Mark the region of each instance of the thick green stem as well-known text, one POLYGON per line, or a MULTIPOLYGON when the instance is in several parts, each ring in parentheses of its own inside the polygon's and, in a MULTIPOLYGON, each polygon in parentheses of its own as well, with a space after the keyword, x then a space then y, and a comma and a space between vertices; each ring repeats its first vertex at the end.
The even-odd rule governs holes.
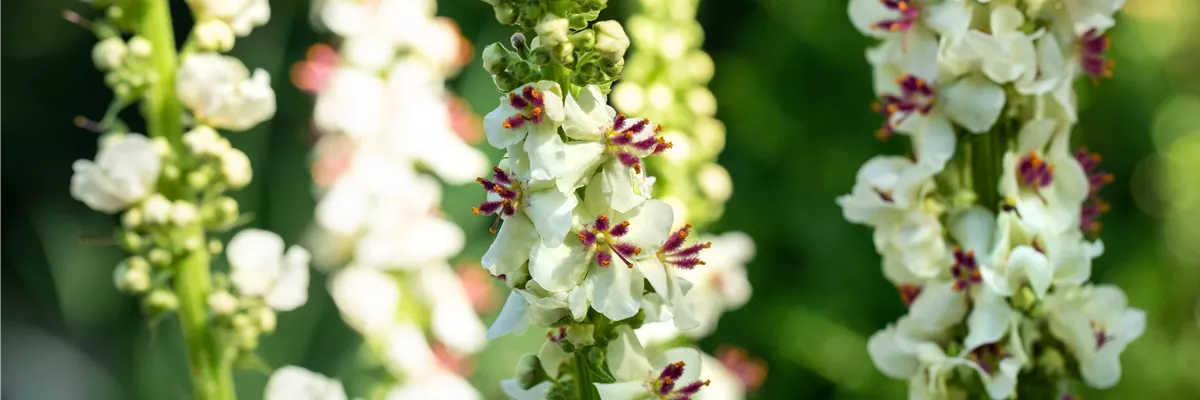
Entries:
MULTIPOLYGON (((180 301, 179 318, 187 348, 189 367, 193 382, 195 398, 199 400, 231 400, 235 398, 230 363, 221 350, 208 321, 207 297, 211 288, 210 265, 210 257, 207 251, 202 248, 190 252, 178 260, 175 265, 176 273, 174 281, 175 289, 180 301)), ((194 225, 185 237, 190 238, 200 238, 202 244, 204 235, 202 227, 194 225)))
POLYGON ((576 372, 575 380, 577 384, 578 400, 590 400, 598 398, 598 394, 592 381, 588 367, 588 352, 591 347, 586 347, 578 349, 574 352, 574 360, 576 372))
MULTIPOLYGON (((204 248, 192 250, 178 259, 173 267, 175 271, 174 284, 180 303, 178 314, 186 347, 190 373, 192 378, 195 398, 199 400, 234 400, 231 364, 224 355, 208 322, 207 298, 211 288, 210 256, 204 248)), ((147 92, 142 109, 150 137, 164 137, 178 153, 182 156, 182 107, 175 94, 175 77, 177 66, 177 52, 168 0, 140 0, 141 12, 138 33, 150 41, 152 48, 151 60, 157 77, 147 92)), ((187 228, 182 237, 202 243, 207 243, 202 226, 196 225, 187 228)), ((163 188, 165 193, 176 199, 182 197, 171 188, 163 188)))

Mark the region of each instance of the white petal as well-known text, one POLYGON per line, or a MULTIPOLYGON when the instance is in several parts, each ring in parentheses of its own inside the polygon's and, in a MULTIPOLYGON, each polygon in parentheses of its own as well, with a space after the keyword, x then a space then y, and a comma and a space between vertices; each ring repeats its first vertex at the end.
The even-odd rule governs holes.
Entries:
POLYGON ((1032 150, 1044 152, 1050 141, 1051 137, 1055 134, 1058 121, 1052 118, 1041 118, 1027 121, 1018 134, 1018 144, 1016 152, 1022 154, 1032 150))
POLYGON ((497 108, 485 115, 483 123, 486 137, 489 143, 494 147, 503 149, 513 145, 519 142, 525 138, 528 132, 531 122, 527 122, 523 125, 514 129, 503 128, 503 123, 506 119, 516 114, 518 111, 513 108, 503 99, 497 108))
POLYGON ((645 355, 645 351, 635 335, 625 324, 617 328, 618 336, 607 345, 607 362, 609 370, 618 381, 640 381, 652 373, 652 367, 645 355))
POLYGON ((1025 22, 1024 14, 1014 7, 1009 5, 1000 4, 994 6, 990 18, 990 25, 991 31, 995 34, 1010 33, 1018 31, 1025 22))
POLYGON ((607 384, 599 383, 594 383, 601 400, 638 400, 646 398, 650 395, 644 381, 635 381, 633 382, 623 382, 607 384))
POLYGON ((568 95, 565 105, 565 119, 563 123, 563 130, 568 137, 578 140, 591 141, 601 140, 605 129, 611 127, 612 119, 607 112, 607 103, 604 95, 600 93, 599 88, 593 85, 588 85, 580 91, 578 98, 568 95))
POLYGON ((930 167, 935 171, 941 171, 945 164, 954 155, 956 144, 956 135, 949 119, 936 109, 925 119, 925 123, 917 137, 916 152, 920 163, 930 167))
MULTIPOLYGON (((533 85, 543 93, 543 102, 545 106, 545 117, 557 130, 557 126, 562 123, 564 119, 564 115, 562 91, 558 83, 550 81, 539 81, 533 85)), ((544 120, 543 124, 548 123, 544 120)))
POLYGON ((655 250, 666 241, 673 223, 673 209, 665 202, 655 199, 651 199, 627 213, 618 213, 614 215, 615 221, 629 221, 629 232, 618 240, 630 243, 641 248, 645 251, 655 250))
POLYGON ((894 326, 891 326, 872 335, 868 342, 868 352, 877 369, 884 374, 895 379, 905 379, 913 376, 918 373, 920 362, 912 351, 909 339, 902 337, 900 332, 894 326))
POLYGON ((520 388, 516 378, 511 379, 506 379, 501 381, 501 388, 505 394, 514 400, 545 400, 547 391, 551 388, 552 382, 548 381, 542 382, 534 386, 527 390, 520 388))
POLYGON ((993 215, 988 211, 980 207, 973 207, 951 217, 948 227, 952 237, 967 250, 974 251, 977 258, 986 257, 991 251, 996 223, 993 215))
POLYGON ((268 293, 281 272, 284 242, 277 234, 259 229, 244 229, 234 236, 226 247, 226 255, 230 265, 230 279, 241 294, 249 296, 261 296, 268 293))
POLYGON ((547 340, 539 351, 537 355, 541 365, 549 377, 554 378, 558 378, 560 366, 568 360, 572 359, 573 355, 562 350, 562 346, 560 344, 547 340))
POLYGON ((523 296, 514 291, 509 296, 499 314, 486 333, 485 338, 489 340, 497 338, 507 333, 519 334, 524 332, 528 327, 527 303, 523 296))
POLYGON ((267 304, 272 308, 279 311, 291 311, 301 306, 307 301, 309 278, 309 263, 311 259, 310 253, 300 246, 291 246, 284 257, 285 259, 279 276, 276 280, 272 289, 264 298, 267 304))
POLYGON ((548 124, 543 124, 532 128, 524 144, 524 150, 529 155, 530 167, 530 175, 533 179, 546 180, 556 178, 552 172, 559 171, 566 162, 565 146, 555 127, 548 124))
POLYGON ((573 194, 564 194, 556 190, 544 190, 526 194, 528 202, 523 208, 541 238, 543 244, 548 247, 557 246, 562 243, 567 233, 571 228, 572 214, 578 203, 578 198, 573 194))
POLYGON ((703 364, 702 359, 702 355, 697 349, 684 347, 678 347, 666 350, 660 358, 661 364, 651 365, 660 371, 669 364, 680 362, 684 362, 684 370, 677 382, 679 387, 701 379, 704 373, 702 369, 703 364))
POLYGON ((923 287, 921 293, 912 304, 908 315, 913 324, 913 328, 930 336, 941 335, 949 328, 961 322, 967 311, 966 304, 963 297, 963 293, 953 291, 953 282, 931 282, 923 287))
POLYGON ((891 32, 875 27, 876 23, 882 20, 896 18, 899 14, 886 8, 878 0, 851 0, 848 4, 848 13, 853 24, 859 31, 865 35, 876 37, 882 37, 891 32))
POLYGON ((1003 89, 998 85, 981 76, 971 75, 943 87, 942 92, 943 109, 948 117, 971 132, 978 134, 988 132, 997 120, 1004 106, 1006 97, 1003 89))
POLYGON ((466 354, 478 352, 485 345, 484 336, 485 329, 472 307, 468 294, 462 283, 449 265, 443 263, 438 265, 427 265, 419 271, 419 279, 426 302, 430 307, 430 324, 433 334, 451 349, 466 354))
POLYGON ((618 212, 625 212, 641 204, 649 197, 649 193, 642 192, 639 181, 645 179, 644 172, 640 174, 636 173, 630 168, 623 165, 613 156, 603 167, 595 179, 599 178, 600 188, 612 209, 618 212))
POLYGON ((297 366, 285 366, 276 370, 268 380, 264 393, 264 400, 343 400, 347 398, 342 384, 338 381, 297 366))
POLYGON ((564 193, 572 193, 576 189, 586 184, 588 179, 592 177, 603 158, 604 144, 596 142, 574 143, 566 144, 564 148, 565 160, 552 174, 557 178, 556 183, 559 190, 564 193))
POLYGON ((522 214, 518 213, 504 220, 495 239, 481 260, 482 266, 495 276, 511 274, 519 269, 529 258, 532 247, 538 243, 538 235, 530 220, 522 214))
POLYGON ((985 293, 974 297, 975 307, 968 319, 968 334, 963 343, 965 348, 972 350, 984 344, 995 343, 999 341, 1007 331, 1013 316, 1013 311, 1007 304, 1004 298, 998 295, 985 293))
POLYGON ((344 320, 352 327, 367 335, 374 335, 384 331, 395 321, 401 297, 401 290, 395 279, 377 269, 351 265, 334 274, 328 282, 328 289, 344 320))
POLYGON ((1027 279, 1038 299, 1043 298, 1048 290, 1050 285, 1053 272, 1049 263, 1045 255, 1028 246, 1020 246, 1012 251, 1009 256, 1009 273, 1023 275, 1027 279))
POLYGON ((588 270, 591 260, 589 252, 580 245, 578 241, 572 240, 553 247, 547 247, 543 242, 535 245, 530 255, 529 271, 533 279, 546 290, 553 292, 565 291, 580 285, 588 270))
POLYGON ((636 268, 627 267, 623 264, 614 262, 610 267, 593 266, 586 278, 591 291, 590 296, 592 307, 614 321, 621 320, 634 316, 640 308, 645 279, 640 270, 636 268))

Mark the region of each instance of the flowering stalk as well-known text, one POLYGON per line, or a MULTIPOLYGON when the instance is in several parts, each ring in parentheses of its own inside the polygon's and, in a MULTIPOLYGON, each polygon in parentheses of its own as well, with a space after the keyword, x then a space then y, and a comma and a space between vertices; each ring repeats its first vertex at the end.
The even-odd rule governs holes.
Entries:
POLYGON ((91 56, 116 96, 103 119, 96 123, 80 116, 78 126, 102 134, 96 160, 77 160, 71 182, 71 195, 95 210, 110 214, 121 213, 117 239, 130 256, 117 266, 113 276, 118 289, 143 296, 143 305, 154 322, 177 310, 186 346, 195 396, 199 399, 234 399, 232 366, 262 364, 253 354, 259 334, 275 329, 275 311, 292 310, 305 302, 307 282, 307 252, 295 247, 284 256, 282 239, 272 233, 250 229, 238 233, 227 247, 231 273, 214 272, 209 262, 226 247, 208 236, 235 228, 240 220, 236 201, 224 195, 227 190, 244 188, 251 179, 250 160, 213 129, 246 130, 274 114, 274 98, 265 71, 256 71, 254 78, 238 60, 216 54, 232 47, 234 38, 265 22, 270 12, 265 0, 211 2, 196 0, 189 2, 198 24, 182 53, 177 55, 168 1, 160 0, 138 2, 93 2, 105 15, 94 22, 68 11, 67 18, 93 30, 100 40, 91 56), (142 113, 152 139, 129 131, 117 115, 124 107, 143 100, 142 113), (230 285, 237 289, 240 298, 230 294, 230 285), (192 127, 183 134, 185 119, 192 127))
POLYGON ((333 0, 317 3, 314 12, 323 26, 337 37, 337 47, 319 43, 310 48, 308 59, 292 69, 296 85, 317 95, 314 124, 321 135, 315 149, 312 174, 320 196, 309 240, 317 255, 317 264, 330 272, 329 290, 345 321, 365 338, 364 362, 381 370, 383 378, 371 383, 370 397, 476 399, 482 396, 463 378, 470 373, 471 356, 483 348, 484 327, 477 314, 470 291, 491 284, 486 281, 469 285, 458 277, 447 261, 463 248, 465 236, 441 211, 441 185, 435 177, 452 184, 464 184, 488 168, 485 156, 466 142, 477 117, 465 112, 443 86, 469 59, 470 48, 449 19, 435 17, 434 1, 383 1, 333 0))
POLYGON ((879 371, 894 378, 910 380, 910 395, 915 398, 952 398, 984 396, 995 398, 1074 398, 1069 383, 1080 379, 1094 388, 1110 388, 1120 379, 1120 354, 1127 344, 1141 336, 1145 326, 1145 311, 1129 308, 1124 294, 1114 285, 1088 285, 1092 261, 1102 253, 1097 217, 1108 207, 1098 196, 1113 175, 1098 171, 1100 156, 1084 150, 1070 151, 1070 131, 1077 120, 1074 83, 1083 74, 1095 82, 1112 74, 1107 31, 1122 0, 977 2, 970 0, 852 0, 848 6, 851 20, 860 31, 883 42, 867 51, 879 100, 871 107, 886 118, 875 136, 884 141, 898 134, 912 137, 912 156, 875 156, 860 169, 852 192, 838 199, 847 220, 873 226, 876 249, 883 257, 883 274, 895 284, 910 313, 869 339, 869 351, 879 371))
MULTIPOLYGON (((724 144, 725 127, 715 116, 716 100, 706 86, 713 73, 713 61, 701 48, 703 31, 695 17, 698 0, 681 2, 638 1, 639 9, 629 20, 632 43, 636 49, 628 59, 620 82, 613 87, 612 99, 616 108, 625 113, 643 115, 672 128, 664 130, 663 136, 674 145, 663 156, 647 159, 648 173, 656 177, 656 190, 678 215, 686 215, 693 225, 688 233, 704 232, 707 225, 719 217, 725 203, 733 193, 729 173, 715 161, 724 144)), ((694 304, 699 326, 693 329, 679 331, 669 322, 647 323, 637 330, 638 337, 648 344, 692 343, 714 331, 722 313, 739 308, 749 300, 751 290, 744 266, 753 258, 754 244, 750 237, 739 231, 715 236, 698 233, 697 243, 712 243, 713 250, 707 251, 703 268, 683 269, 678 273, 694 284, 686 297, 694 304)), ((766 367, 758 360, 726 364, 711 356, 704 355, 704 369, 711 374, 712 388, 701 393, 698 398, 738 399, 762 383, 762 377, 743 380, 731 370, 766 367)))
POLYGON ((648 353, 632 330, 648 323, 665 322, 683 330, 700 325, 687 294, 693 285, 681 276, 683 271, 706 268, 701 254, 712 245, 691 241, 689 224, 677 224, 673 207, 653 196, 654 178, 648 175, 648 162, 672 149, 662 126, 649 119, 619 114, 607 105, 607 90, 620 77, 630 42, 619 22, 610 21, 591 22, 607 4, 602 0, 539 2, 490 0, 499 22, 537 33, 531 40, 522 33, 513 34, 510 48, 498 42, 483 49, 483 62, 501 93, 498 107, 484 117, 484 130, 490 145, 507 151, 506 157, 487 175, 477 179, 487 197, 473 212, 491 217, 496 237, 480 264, 513 290, 487 337, 524 332, 531 325, 546 330, 547 340, 540 351, 521 360, 516 378, 501 382, 506 394, 518 399, 691 399, 711 383, 700 377, 700 352, 686 347, 648 353))

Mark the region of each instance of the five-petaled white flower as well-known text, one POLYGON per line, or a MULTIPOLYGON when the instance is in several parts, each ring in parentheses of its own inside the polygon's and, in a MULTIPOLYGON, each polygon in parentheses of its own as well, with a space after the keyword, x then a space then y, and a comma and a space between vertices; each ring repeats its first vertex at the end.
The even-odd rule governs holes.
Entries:
POLYGON ((180 99, 192 112, 199 122, 210 126, 238 131, 244 131, 273 116, 276 109, 274 92, 270 85, 270 76, 264 69, 256 69, 253 74, 236 58, 213 53, 198 53, 185 56, 176 77, 177 93, 180 99))
POLYGON ((702 361, 700 352, 690 348, 675 348, 667 350, 653 361, 648 359, 643 348, 627 325, 617 328, 618 336, 607 345, 607 365, 617 382, 607 384, 594 383, 602 400, 675 399, 686 399, 696 394, 709 385, 710 381, 701 379, 701 371, 702 361))
POLYGON ((284 241, 275 233, 258 229, 246 229, 241 231, 230 240, 226 251, 230 266, 230 279, 241 295, 262 298, 270 308, 282 311, 290 311, 304 304, 307 300, 309 277, 308 265, 311 257, 306 250, 294 244, 284 252, 284 241))
POLYGON ((1045 306, 1051 333, 1065 344, 1079 364, 1080 372, 1087 383, 1099 388, 1109 388, 1116 384, 1121 374, 1120 354, 1130 342, 1138 338, 1144 333, 1146 322, 1145 312, 1139 309, 1129 308, 1126 296, 1119 288, 1109 285, 1097 285, 1057 291, 1046 299, 1045 306))
POLYGON ((538 81, 518 88, 500 98, 500 104, 484 117, 484 129, 488 141, 493 147, 505 149, 523 142, 523 152, 527 154, 531 178, 541 180, 552 180, 566 161, 565 145, 557 130, 564 120, 562 90, 557 83, 548 81, 538 81))
POLYGON ((95 160, 77 160, 72 166, 74 173, 71 179, 70 190, 72 197, 84 203, 94 210, 111 214, 125 209, 154 193, 161 166, 161 159, 151 140, 140 134, 124 134, 116 136, 110 135, 100 141, 100 148, 95 160))

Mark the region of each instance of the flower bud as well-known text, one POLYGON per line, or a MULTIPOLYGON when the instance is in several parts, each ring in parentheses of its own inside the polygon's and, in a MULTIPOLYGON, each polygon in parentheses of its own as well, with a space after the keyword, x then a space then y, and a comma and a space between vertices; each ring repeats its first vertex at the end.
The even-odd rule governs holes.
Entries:
POLYGON ((131 208, 121 215, 121 221, 122 225, 125 229, 134 230, 140 227, 143 223, 142 212, 137 208, 131 208))
POLYGON ((503 73, 494 75, 493 79, 496 86, 500 91, 509 92, 520 86, 520 82, 510 73, 504 71, 503 73))
POLYGON ((586 29, 588 30, 583 30, 570 35, 570 41, 575 47, 577 49, 581 51, 589 51, 594 47, 596 38, 594 30, 586 29))
POLYGON ((544 12, 542 4, 537 4, 540 2, 530 2, 521 7, 516 23, 524 31, 534 29, 541 19, 544 12))
POLYGON ((511 73, 518 81, 533 81, 537 79, 534 75, 538 69, 535 66, 527 61, 522 61, 515 62, 511 67, 511 73))
POLYGON ((118 230, 117 235, 117 239, 122 249, 128 253, 139 253, 144 242, 141 236, 135 232, 127 230, 118 230))
POLYGON ((623 71, 624 63, 623 59, 618 62, 614 63, 607 60, 604 60, 601 65, 602 71, 608 76, 613 79, 619 77, 623 71))
POLYGON ((1020 310, 1029 311, 1033 309, 1038 300, 1036 295, 1030 286, 1026 285, 1021 287, 1016 294, 1013 295, 1011 299, 1013 306, 1020 310))
POLYGON ((151 142, 156 152, 160 158, 167 159, 171 159, 173 156, 173 151, 169 142, 166 138, 160 136, 151 138, 151 142))
POLYGON ((268 333, 273 332, 277 324, 277 320, 275 311, 268 307, 260 307, 255 309, 252 315, 254 321, 259 329, 263 332, 268 333))
POLYGON ((161 194, 155 193, 144 200, 141 206, 143 213, 142 217, 145 223, 152 224, 163 224, 167 222, 170 217, 172 206, 171 202, 161 194))
POLYGON ((120 290, 127 293, 136 294, 144 292, 150 288, 151 280, 149 266, 139 258, 143 262, 134 262, 133 258, 120 262, 114 271, 114 284, 120 290))
POLYGON ((149 40, 141 36, 134 36, 129 40, 128 45, 130 53, 132 56, 143 59, 148 59, 152 52, 152 45, 149 40))
POLYGON ((152 266, 164 269, 170 267, 173 261, 173 256, 168 250, 161 248, 154 248, 147 252, 147 258, 152 266))
POLYGON ((527 390, 540 383, 549 379, 535 354, 525 354, 519 361, 517 367, 516 376, 519 386, 523 389, 527 390))
POLYGON ((222 196, 204 206, 203 215, 205 227, 215 228, 219 228, 227 226, 235 222, 238 217, 239 213, 238 205, 237 201, 227 196, 222 196))
POLYGON ((558 16, 552 13, 546 13, 535 28, 535 30, 543 46, 552 48, 568 41, 568 33, 569 23, 567 19, 558 16))
POLYGON ((238 305, 238 299, 227 291, 219 291, 209 294, 207 301, 208 305, 213 314, 220 316, 227 316, 236 312, 238 305))
POLYGON ((178 226, 184 226, 194 223, 198 218, 198 211, 195 205, 189 202, 182 200, 177 200, 172 205, 170 218, 172 223, 178 226))
POLYGON ((518 52, 523 52, 528 50, 528 44, 526 36, 520 32, 515 32, 510 38, 510 45, 518 52))
POLYGON ((595 31, 596 37, 595 47, 598 53, 606 58, 610 61, 616 63, 624 58, 625 53, 630 45, 630 41, 619 21, 599 21, 592 26, 595 31))
POLYGON ((121 66, 129 50, 124 41, 118 37, 110 37, 99 42, 93 47, 92 54, 92 58, 93 62, 98 69, 102 71, 106 71, 115 69, 121 66))
POLYGON ((497 74, 503 72, 507 67, 509 58, 511 53, 498 42, 485 47, 482 53, 483 65, 485 69, 492 74, 497 74))
POLYGON ((214 256, 221 254, 223 250, 223 245, 221 241, 217 239, 213 239, 208 241, 207 249, 210 254, 214 256))
POLYGON ((181 174, 180 170, 177 165, 172 164, 168 164, 162 166, 162 178, 163 178, 169 181, 175 181, 179 179, 181 174))
POLYGON ((144 300, 144 305, 148 312, 153 315, 161 315, 178 309, 179 303, 178 297, 171 291, 163 289, 158 289, 151 292, 144 300))
POLYGON ((590 346, 595 344, 594 335, 595 326, 591 324, 571 324, 566 331, 566 340, 578 347, 590 346))
POLYGON ((502 4, 499 4, 494 7, 494 12, 496 20, 503 25, 508 25, 514 23, 517 17, 517 14, 515 10, 511 5, 506 3, 502 4))
POLYGON ((574 30, 578 30, 586 28, 589 20, 584 14, 574 14, 569 16, 569 25, 570 29, 574 30))
POLYGON ((550 58, 551 58, 549 50, 544 47, 539 47, 531 51, 529 61, 538 66, 547 66, 550 62, 550 58))
POLYGON ((231 27, 223 21, 216 19, 211 19, 206 21, 196 24, 193 33, 197 45, 204 50, 222 52, 226 52, 232 49, 234 45, 236 36, 231 27))
POLYGON ((574 54, 574 45, 568 41, 565 41, 552 48, 551 55, 552 58, 561 65, 568 66, 574 63, 575 59, 574 54))
POLYGON ((203 191, 209 187, 212 181, 211 172, 207 169, 198 169, 187 174, 187 183, 190 188, 196 191, 203 191))
POLYGON ((221 154, 220 158, 221 166, 221 171, 225 181, 232 189, 240 189, 246 186, 252 180, 252 170, 250 161, 244 152, 231 148, 221 154))

